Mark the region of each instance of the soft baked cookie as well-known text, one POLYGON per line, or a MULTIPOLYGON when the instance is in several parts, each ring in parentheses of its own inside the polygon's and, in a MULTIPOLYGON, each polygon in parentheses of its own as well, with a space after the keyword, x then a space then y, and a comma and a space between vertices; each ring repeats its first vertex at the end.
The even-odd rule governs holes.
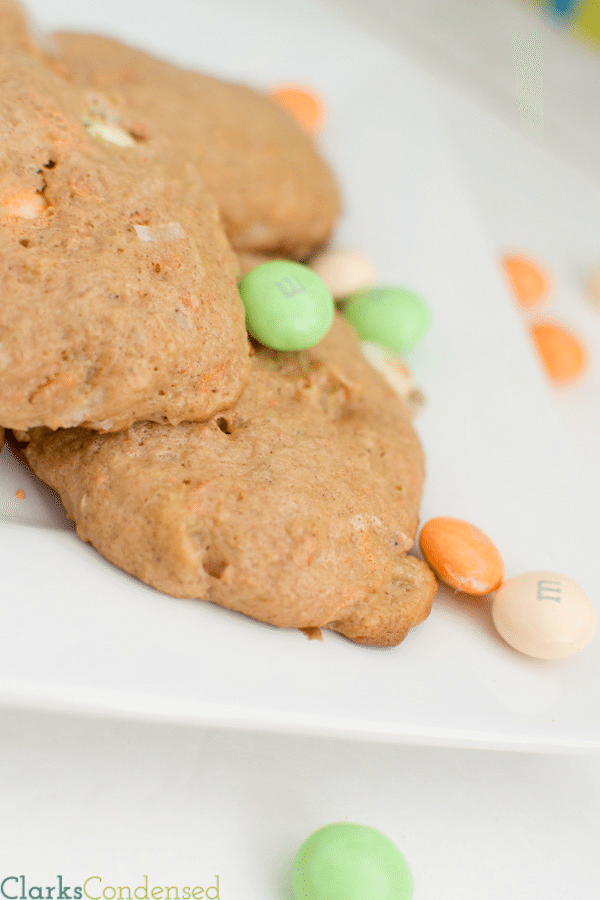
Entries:
POLYGON ((164 134, 177 143, 183 159, 190 159, 197 166, 218 203, 225 229, 234 249, 273 253, 303 259, 328 240, 339 211, 340 198, 333 174, 316 150, 313 141, 284 109, 264 95, 248 87, 230 83, 179 68, 109 38, 83 34, 61 33, 54 36, 57 50, 52 62, 59 72, 87 90, 108 93, 122 125, 141 139, 151 140, 156 134, 164 134))
POLYGON ((21 6, 13 0, 0 0, 0 50, 18 50, 33 54, 37 52, 29 30, 28 20, 21 6))
POLYGON ((41 425, 53 428, 81 425, 102 430, 119 430, 139 420, 177 423, 189 419, 205 419, 236 401, 248 379, 249 355, 243 308, 236 286, 238 264, 220 224, 217 207, 192 165, 173 154, 170 142, 157 138, 150 148, 110 122, 104 114, 110 105, 98 94, 92 107, 82 94, 31 56, 5 51, 0 53, 0 266, 2 271, 0 313, 0 424, 19 430, 41 425))
POLYGON ((401 641, 411 627, 427 617, 437 583, 425 563, 406 553, 413 545, 424 473, 422 452, 403 402, 361 356, 355 332, 339 316, 325 339, 311 350, 287 353, 255 348, 249 385, 235 407, 203 424, 189 423, 174 427, 140 423, 121 433, 100 435, 81 429, 33 432, 25 454, 34 471, 59 493, 80 535, 118 566, 160 590, 176 596, 205 599, 276 626, 306 628, 328 627, 362 644, 393 645, 401 641))
POLYGON ((237 256, 239 271, 239 277, 240 279, 253 269, 262 264, 283 258, 280 254, 269 255, 262 253, 247 251, 237 252, 237 256))

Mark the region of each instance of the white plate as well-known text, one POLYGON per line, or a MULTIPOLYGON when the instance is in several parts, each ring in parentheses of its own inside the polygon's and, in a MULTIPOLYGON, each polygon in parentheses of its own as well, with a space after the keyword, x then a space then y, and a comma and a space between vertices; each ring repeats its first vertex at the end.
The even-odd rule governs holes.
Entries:
MULTIPOLYGON (((93 9, 59 0, 50 6, 38 0, 30 8, 44 26, 107 31, 177 60, 262 87, 288 80, 310 84, 324 97, 330 114, 321 142, 343 183, 347 207, 335 241, 361 248, 376 259, 381 283, 400 282, 424 294, 433 310, 434 327, 409 362, 428 402, 416 425, 425 446, 429 473, 421 516, 454 515, 474 521, 494 538, 504 555, 508 575, 543 567, 565 572, 597 597, 598 576, 584 535, 600 535, 592 474, 570 469, 550 397, 482 231, 430 112, 417 70, 403 58, 308 1, 294 12, 272 5, 173 1, 153 7, 140 0, 107 0, 93 9)), ((329 632, 320 643, 294 631, 278 631, 209 605, 167 598, 118 571, 76 538, 50 491, 35 482, 5 448, 0 469, 0 559, 2 564, 0 698, 4 703, 171 720, 231 728, 302 732, 400 742, 545 750, 600 748, 600 656, 597 639, 572 659, 550 663, 531 660, 510 649, 493 633, 487 601, 460 602, 441 590, 430 618, 394 650, 362 649, 329 632), (14 496, 20 487, 27 493, 23 501, 14 496)))

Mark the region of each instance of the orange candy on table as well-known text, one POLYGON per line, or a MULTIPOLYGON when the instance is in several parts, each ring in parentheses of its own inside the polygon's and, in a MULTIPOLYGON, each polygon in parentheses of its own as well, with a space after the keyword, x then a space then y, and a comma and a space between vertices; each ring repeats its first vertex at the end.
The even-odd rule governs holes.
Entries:
MULTIPOLYGON (((530 324, 530 334, 548 377, 557 384, 572 382, 581 376, 586 369, 587 357, 585 347, 577 337, 555 322, 549 321, 538 321, 530 324)), ((511 284, 515 298, 523 309, 529 309, 540 305, 548 296, 550 281, 548 275, 540 265, 521 255, 508 254, 503 257, 502 263, 511 284)))
POLYGON ((497 589, 502 582, 504 575, 504 564, 498 549, 483 531, 466 521, 449 517, 435 517, 426 522, 421 531, 420 538, 420 547, 424 558, 441 581, 458 591, 478 596, 486 595, 497 589))
POLYGON ((288 85, 273 89, 269 93, 270 98, 285 108, 297 121, 304 130, 311 134, 316 134, 320 129, 324 120, 324 112, 323 105, 318 96, 305 87, 292 85, 288 85))
POLYGON ((531 327, 531 333, 545 369, 549 377, 557 383, 565 383, 575 380, 584 372, 586 365, 586 351, 580 340, 556 323, 546 321, 534 323, 531 327))
POLYGON ((506 255, 502 260, 504 269, 509 279, 516 299, 521 307, 528 308, 539 305, 546 299, 549 289, 549 277, 540 266, 525 257, 514 255, 506 255))

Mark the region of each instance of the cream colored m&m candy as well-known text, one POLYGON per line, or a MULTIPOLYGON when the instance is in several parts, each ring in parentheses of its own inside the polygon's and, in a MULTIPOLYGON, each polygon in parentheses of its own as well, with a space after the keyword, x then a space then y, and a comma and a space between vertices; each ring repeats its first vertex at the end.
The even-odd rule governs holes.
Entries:
POLYGON ((316 255, 310 262, 310 267, 325 283, 329 289, 334 299, 342 299, 357 291, 370 288, 374 284, 376 275, 375 267, 371 259, 358 250, 340 248, 325 250, 316 255))
POLYGON ((567 657, 575 653, 588 644, 594 633, 596 625, 596 614, 593 604, 580 586, 564 575, 549 571, 535 571, 516 576, 505 581, 497 591, 492 606, 492 617, 497 630, 507 643, 519 651, 532 657, 548 660, 567 657))

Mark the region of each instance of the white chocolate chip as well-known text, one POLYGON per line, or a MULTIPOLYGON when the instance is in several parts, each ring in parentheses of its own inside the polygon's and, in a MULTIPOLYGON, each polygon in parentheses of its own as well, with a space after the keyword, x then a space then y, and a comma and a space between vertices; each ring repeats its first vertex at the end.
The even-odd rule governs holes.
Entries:
POLYGON ((413 415, 423 407, 425 399, 421 391, 415 386, 409 369, 401 358, 392 351, 371 342, 362 341, 360 346, 364 356, 374 369, 383 375, 390 385, 404 401, 413 415))
POLYGON ((141 241, 146 242, 158 242, 184 239, 187 235, 179 222, 172 222, 163 225, 149 226, 134 224, 134 228, 141 241))
POLYGON ((6 199, 2 204, 3 211, 7 215, 19 217, 25 219, 34 219, 44 212, 48 204, 41 193, 30 191, 25 191, 6 199))
POLYGON ((104 141, 121 147, 128 148, 134 147, 136 143, 129 133, 116 123, 108 122, 99 122, 87 119, 82 122, 90 136, 96 139, 104 141))

